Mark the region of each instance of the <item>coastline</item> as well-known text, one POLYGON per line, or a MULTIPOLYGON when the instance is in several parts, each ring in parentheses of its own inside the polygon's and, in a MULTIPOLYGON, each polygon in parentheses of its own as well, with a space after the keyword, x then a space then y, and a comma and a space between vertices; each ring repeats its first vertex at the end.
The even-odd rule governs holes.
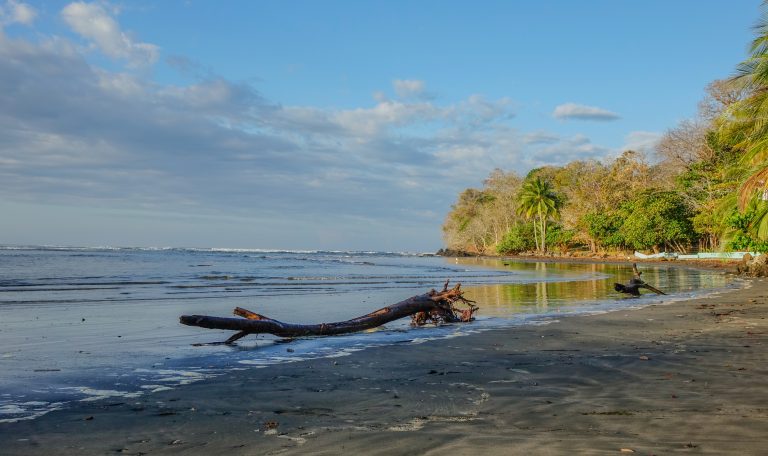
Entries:
POLYGON ((0 425, 0 444, 8 455, 83 454, 333 454, 358 452, 368 454, 477 454, 597 454, 635 451, 644 454, 692 453, 699 454, 762 454, 768 439, 768 400, 764 379, 768 373, 766 318, 768 314, 768 281, 751 279, 748 287, 714 296, 598 315, 567 317, 548 325, 495 329, 458 338, 371 348, 339 358, 310 360, 258 369, 250 368, 194 384, 133 399, 84 402, 71 409, 54 411, 38 419, 0 425))
MULTIPOLYGON (((741 260, 725 259, 668 260, 650 259, 637 258, 630 256, 607 256, 603 257, 591 256, 566 256, 554 255, 550 256, 522 255, 467 255, 471 258, 486 258, 507 261, 532 262, 555 263, 584 264, 621 264, 623 265, 635 263, 652 266, 677 267, 735 272, 737 267, 743 262, 741 260)), ((440 256, 451 257, 451 255, 437 255, 440 256)))

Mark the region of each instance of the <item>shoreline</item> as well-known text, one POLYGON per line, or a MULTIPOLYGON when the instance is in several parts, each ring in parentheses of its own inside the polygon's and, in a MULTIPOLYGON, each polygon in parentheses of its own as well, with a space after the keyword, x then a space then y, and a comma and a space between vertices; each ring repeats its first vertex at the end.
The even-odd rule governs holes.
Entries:
POLYGON ((587 316, 571 316, 547 325, 494 329, 458 338, 371 348, 339 358, 309 360, 263 368, 250 368, 179 388, 132 399, 85 402, 70 409, 51 412, 35 420, 0 424, 0 441, 6 454, 338 454, 345 451, 372 454, 488 453, 493 454, 602 454, 629 450, 645 454, 692 452, 699 454, 762 454, 768 439, 768 398, 764 381, 768 372, 765 319, 768 315, 768 282, 754 278, 748 287, 708 297, 587 316))
MULTIPOLYGON (((643 259, 631 257, 607 256, 603 258, 593 257, 540 256, 530 255, 501 255, 497 256, 485 255, 471 255, 463 258, 481 258, 494 259, 505 261, 582 264, 619 264, 623 265, 635 263, 652 266, 676 267, 697 269, 714 270, 730 272, 736 273, 736 267, 743 261, 731 259, 707 259, 685 260, 673 260, 643 259)), ((446 258, 451 257, 447 254, 446 258)))

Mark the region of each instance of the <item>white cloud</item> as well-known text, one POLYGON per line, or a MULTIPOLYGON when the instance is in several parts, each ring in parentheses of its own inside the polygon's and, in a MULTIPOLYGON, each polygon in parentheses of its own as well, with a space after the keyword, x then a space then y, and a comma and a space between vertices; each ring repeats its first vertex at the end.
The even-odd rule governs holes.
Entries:
POLYGON ((442 161, 453 162, 461 162, 465 161, 469 162, 484 159, 488 151, 486 148, 478 145, 463 146, 459 145, 454 145, 437 151, 434 155, 442 161))
MULTIPOLYGON (((287 225, 300 218, 316 220, 356 219, 377 220, 385 227, 400 225, 404 210, 433 216, 436 232, 441 217, 434 214, 448 208, 462 188, 481 182, 494 167, 522 172, 533 166, 554 165, 602 155, 606 151, 583 136, 562 138, 546 132, 521 133, 510 124, 514 105, 508 98, 490 99, 476 94, 450 103, 423 96, 426 84, 401 84, 410 97, 389 99, 382 96, 366 105, 345 109, 282 105, 265 99, 249 84, 230 81, 206 71, 195 71, 196 83, 169 86, 149 79, 147 73, 104 69, 86 59, 81 48, 64 38, 36 42, 0 36, 0 182, 0 200, 122 209, 149 208, 157 212, 192 211, 197 214, 262 217, 287 225)), ((89 12, 74 17, 103 19, 103 30, 82 35, 122 59, 133 59, 136 43, 126 39, 118 23, 102 7, 77 3, 64 9, 89 12)), ((313 240, 314 226, 301 232, 313 240)))
POLYGON ((377 103, 373 108, 361 108, 339 111, 332 116, 332 120, 343 129, 356 136, 363 136, 376 135, 384 129, 393 126, 401 126, 414 121, 428 121, 440 116, 440 110, 430 103, 425 102, 415 103, 405 103, 397 101, 385 101, 377 103))
POLYGON ((473 94, 453 107, 451 114, 455 123, 463 124, 471 128, 501 120, 511 119, 515 115, 511 110, 512 101, 507 98, 501 98, 497 100, 488 100, 480 94, 473 94))
POLYGON ((652 160, 655 156, 655 149, 662 136, 663 133, 646 131, 633 131, 626 135, 621 151, 632 150, 643 153, 647 157, 652 160))
POLYGON ((110 57, 127 61, 133 66, 140 66, 152 64, 157 61, 159 54, 159 49, 156 45, 134 41, 129 35, 122 31, 119 25, 100 3, 73 2, 64 7, 61 13, 63 20, 77 33, 84 38, 91 41, 101 52, 110 57))
POLYGON ((602 108, 572 103, 565 103, 556 107, 552 114, 555 118, 568 120, 569 119, 585 120, 606 121, 615 120, 621 118, 618 114, 602 108))
POLYGON ((424 81, 418 80, 405 80, 395 79, 393 83, 394 90, 398 97, 403 98, 419 97, 424 94, 425 86, 424 81))
POLYGON ((37 15, 36 10, 27 4, 14 0, 7 0, 4 6, 0 6, 0 25, 7 25, 15 23, 26 25, 30 25, 35 19, 37 15))
POLYGON ((524 143, 533 145, 536 144, 549 144, 558 142, 561 138, 557 135, 544 131, 539 130, 525 134, 523 138, 524 143))
POLYGON ((601 160, 610 157, 614 152, 612 149, 593 143, 590 138, 582 134, 577 134, 570 137, 558 139, 554 141, 541 142, 538 146, 534 145, 529 153, 524 157, 523 161, 530 168, 551 165, 563 165, 571 161, 593 159, 601 160))
POLYGON ((479 95, 472 95, 454 104, 440 105, 431 100, 389 100, 378 92, 373 96, 377 103, 373 106, 339 110, 297 106, 286 106, 270 111, 270 117, 264 121, 276 128, 285 128, 293 124, 299 124, 315 133, 322 133, 368 139, 379 138, 393 133, 398 129, 416 128, 428 133, 449 127, 471 130, 478 128, 501 128, 503 122, 513 117, 510 107, 511 103, 509 99, 488 100, 479 95))

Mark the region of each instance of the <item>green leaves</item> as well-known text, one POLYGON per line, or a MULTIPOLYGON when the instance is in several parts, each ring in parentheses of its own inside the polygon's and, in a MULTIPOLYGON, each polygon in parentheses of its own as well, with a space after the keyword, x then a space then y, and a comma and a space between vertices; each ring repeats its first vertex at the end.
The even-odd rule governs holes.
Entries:
POLYGON ((625 244, 624 239, 620 233, 620 230, 623 223, 623 217, 616 212, 609 213, 590 213, 585 215, 583 220, 587 228, 587 231, 590 237, 598 242, 602 245, 608 247, 620 247, 625 244))
MULTIPOLYGON (((752 43, 749 57, 737 66, 737 73, 729 82, 742 88, 747 95, 724 112, 720 120, 720 135, 743 152, 741 161, 744 166, 755 168, 751 176, 744 181, 739 193, 739 207, 743 210, 755 193, 768 188, 768 115, 768 15, 764 13, 755 28, 756 36, 752 43)), ((765 13, 766 4, 762 5, 765 13)))
POLYGON ((693 215, 677 193, 668 191, 662 192, 647 191, 640 194, 621 209, 627 215, 619 231, 626 245, 635 249, 647 249, 656 246, 668 245, 674 248, 678 245, 688 243, 697 237, 690 219, 693 215))
POLYGON ((518 214, 525 215, 526 218, 535 220, 534 225, 534 238, 539 245, 535 246, 542 252, 546 252, 546 226, 549 219, 558 217, 561 205, 561 201, 555 193, 550 183, 537 176, 535 178, 527 180, 524 184, 518 196, 518 214))
POLYGON ((764 239, 768 238, 768 202, 762 201, 762 198, 753 197, 744 212, 740 212, 735 210, 727 217, 726 222, 731 229, 730 238, 726 245, 726 249, 735 251, 768 252, 768 242, 764 239))
POLYGON ((514 254, 526 251, 532 250, 535 246, 533 241, 534 237, 534 227, 533 223, 519 223, 511 228, 502 238, 501 242, 495 247, 498 254, 514 254))
POLYGON ((676 249, 698 238, 691 220, 693 214, 678 193, 671 191, 648 190, 638 194, 632 199, 615 210, 608 212, 587 214, 584 219, 589 235, 606 247, 625 247, 641 250, 668 246, 676 249))

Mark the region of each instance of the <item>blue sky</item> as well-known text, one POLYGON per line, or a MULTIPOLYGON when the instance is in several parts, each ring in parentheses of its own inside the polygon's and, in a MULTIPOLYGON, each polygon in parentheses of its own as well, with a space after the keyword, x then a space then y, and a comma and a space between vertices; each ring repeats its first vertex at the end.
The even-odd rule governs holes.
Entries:
POLYGON ((113 245, 392 250, 431 251, 441 246, 440 225, 460 189, 478 185, 496 167, 521 173, 545 164, 559 165, 575 159, 608 159, 630 147, 652 156, 654 144, 665 130, 694 115, 707 83, 728 76, 745 56, 760 1, 501 1, 497 2, 401 1, 294 1, 30 2, 0 0, 0 237, 0 244, 113 245))

